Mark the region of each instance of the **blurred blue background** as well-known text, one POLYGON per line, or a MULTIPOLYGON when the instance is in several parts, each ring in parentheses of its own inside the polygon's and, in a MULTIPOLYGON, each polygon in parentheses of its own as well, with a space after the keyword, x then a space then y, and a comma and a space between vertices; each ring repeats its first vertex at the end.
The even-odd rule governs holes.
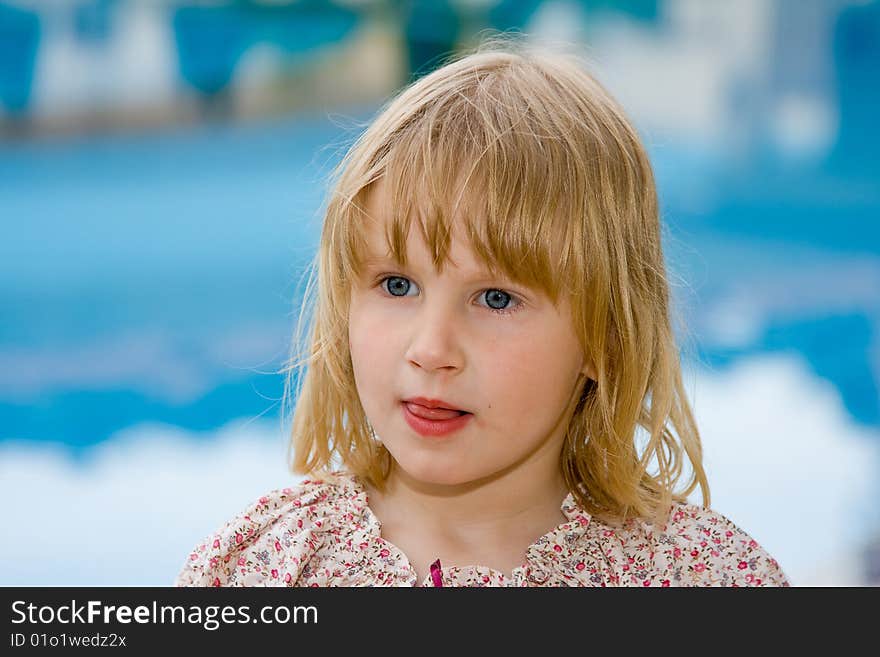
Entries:
POLYGON ((620 100, 642 133, 657 173, 675 305, 682 318, 686 383, 701 429, 715 508, 744 528, 775 555, 796 585, 877 585, 880 581, 880 221, 880 132, 880 3, 837 0, 708 2, 698 0, 580 1, 459 0, 455 2, 350 1, 0 0, 0 498, 6 525, 0 555, 0 584, 170 585, 191 546, 261 494, 297 479, 285 470, 286 437, 280 414, 281 376, 302 292, 302 270, 316 248, 328 172, 384 99, 452 51, 473 46, 486 29, 522 31, 534 42, 571 44, 592 62, 592 71, 620 100))

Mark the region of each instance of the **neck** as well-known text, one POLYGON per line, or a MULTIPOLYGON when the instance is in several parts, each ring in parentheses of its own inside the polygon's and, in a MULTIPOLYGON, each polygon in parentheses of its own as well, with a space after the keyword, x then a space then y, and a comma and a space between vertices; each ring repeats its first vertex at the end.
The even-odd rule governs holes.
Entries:
POLYGON ((416 479, 395 464, 388 478, 386 490, 381 496, 371 492, 371 504, 384 524, 414 523, 423 531, 445 539, 451 543, 465 545, 502 543, 509 541, 533 540, 566 520, 560 508, 568 490, 558 466, 558 454, 547 454, 546 459, 530 462, 527 467, 514 467, 481 479, 458 484, 436 484, 416 479))

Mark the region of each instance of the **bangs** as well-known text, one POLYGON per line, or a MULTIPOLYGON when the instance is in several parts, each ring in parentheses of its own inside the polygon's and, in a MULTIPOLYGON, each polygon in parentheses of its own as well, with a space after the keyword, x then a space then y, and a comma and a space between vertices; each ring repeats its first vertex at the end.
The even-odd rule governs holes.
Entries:
MULTIPOLYGON (((362 180, 369 181, 349 196, 354 207, 384 207, 386 217, 368 217, 383 226, 388 255, 405 267, 407 234, 415 227, 427 246, 436 270, 441 272, 449 260, 453 229, 460 230, 475 255, 492 274, 541 291, 557 303, 563 280, 582 280, 583 265, 574 246, 583 240, 583 197, 570 192, 585 189, 583 166, 562 122, 545 105, 531 80, 520 89, 513 88, 514 81, 488 71, 471 72, 471 83, 423 104, 384 135, 362 180), (381 189, 381 203, 367 203, 368 195, 381 189)), ((363 270, 367 227, 349 214, 350 238, 343 247, 355 276, 363 270)), ((538 85, 550 86, 541 76, 538 85)))

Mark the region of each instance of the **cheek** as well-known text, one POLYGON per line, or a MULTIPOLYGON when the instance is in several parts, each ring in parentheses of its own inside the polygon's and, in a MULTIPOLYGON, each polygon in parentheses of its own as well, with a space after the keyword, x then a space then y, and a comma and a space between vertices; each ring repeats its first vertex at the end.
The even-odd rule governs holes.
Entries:
POLYGON ((369 357, 378 341, 377 336, 382 334, 378 329, 378 321, 374 313, 369 312, 369 308, 353 303, 349 312, 348 333, 349 343, 352 359, 356 365, 365 358, 369 357))
POLYGON ((491 380, 490 387, 497 392, 493 396, 492 407, 504 405, 508 411, 519 416, 524 413, 533 415, 542 408, 550 409, 565 401, 576 376, 578 363, 567 342, 558 337, 552 338, 521 340, 503 347, 499 346, 486 353, 485 370, 491 380))
POLYGON ((383 377, 388 371, 387 363, 388 355, 393 349, 393 338, 387 330, 387 322, 383 322, 381 318, 365 309, 352 309, 349 315, 349 348, 356 381, 359 387, 368 390, 381 382, 383 377))

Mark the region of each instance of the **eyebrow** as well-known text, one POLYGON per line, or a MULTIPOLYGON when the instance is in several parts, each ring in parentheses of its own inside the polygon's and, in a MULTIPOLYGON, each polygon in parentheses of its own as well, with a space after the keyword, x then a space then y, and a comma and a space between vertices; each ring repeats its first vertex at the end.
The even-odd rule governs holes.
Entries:
MULTIPOLYGON (((497 280, 503 280, 513 283, 512 279, 502 271, 495 275, 487 269, 483 269, 467 272, 464 277, 467 281, 497 280)), ((363 259, 363 264, 365 268, 379 267, 383 266, 396 267, 403 267, 391 257, 371 255, 363 259)))
POLYGON ((385 256, 370 255, 362 258, 362 263, 366 266, 370 266, 386 264, 393 262, 393 258, 385 256))

